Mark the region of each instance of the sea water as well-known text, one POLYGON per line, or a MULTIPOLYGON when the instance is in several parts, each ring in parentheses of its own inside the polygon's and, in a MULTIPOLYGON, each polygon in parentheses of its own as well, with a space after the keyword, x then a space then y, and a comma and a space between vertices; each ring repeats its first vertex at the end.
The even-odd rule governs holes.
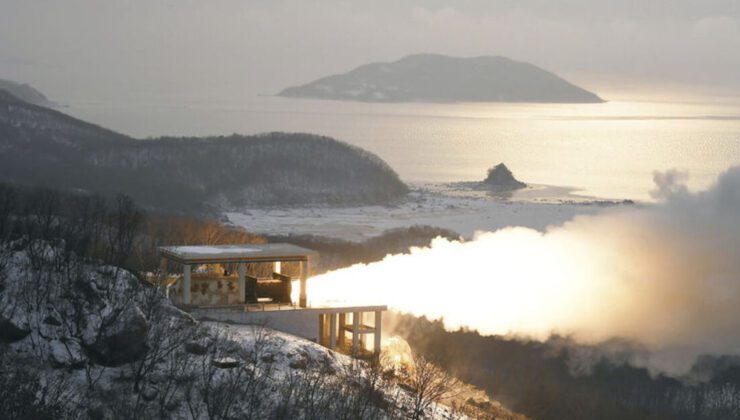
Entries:
POLYGON ((383 159, 407 182, 448 182, 481 180, 489 167, 503 161, 519 179, 529 183, 573 187, 578 194, 611 199, 650 200, 654 172, 675 169, 689 173, 689 188, 703 189, 715 180, 717 175, 731 166, 740 164, 740 101, 707 99, 688 102, 615 101, 599 104, 499 104, 493 103, 407 104, 356 103, 256 96, 239 102, 224 102, 201 100, 155 100, 111 103, 87 101, 72 102, 62 111, 82 119, 140 138, 168 135, 187 136, 250 134, 273 131, 306 132, 330 136, 373 152, 383 159))

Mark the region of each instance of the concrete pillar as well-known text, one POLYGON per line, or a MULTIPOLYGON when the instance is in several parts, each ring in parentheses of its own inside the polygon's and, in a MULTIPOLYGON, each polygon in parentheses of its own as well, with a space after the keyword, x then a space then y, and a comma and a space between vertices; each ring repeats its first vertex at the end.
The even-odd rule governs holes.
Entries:
POLYGON ((238 283, 239 303, 246 303, 246 264, 242 262, 243 263, 238 263, 238 283))
POLYGON ((381 350, 382 318, 382 311, 377 310, 379 311, 375 311, 374 340, 374 348, 373 348, 375 355, 379 355, 381 350))
POLYGON ((277 261, 273 263, 273 271, 276 273, 280 274, 281 272, 281 262, 279 261, 277 261))
POLYGON ((185 264, 183 268, 183 303, 187 305, 191 304, 191 265, 185 264))
POLYGON ((321 345, 325 345, 324 337, 325 337, 326 332, 325 328, 326 324, 325 321, 326 315, 324 314, 319 314, 319 329, 318 334, 317 343, 321 345))
POLYGON ((352 346, 351 351, 352 355, 356 355, 359 350, 359 328, 360 322, 361 312, 353 312, 352 339, 352 346))
POLYGON ((307 307, 307 281, 309 265, 308 260, 300 262, 301 267, 300 284, 299 306, 304 308, 307 307))
POLYGON ((160 259, 160 268, 159 285, 160 291, 168 297, 169 288, 167 287, 168 277, 168 260, 162 256, 160 259))
POLYGON ((329 348, 333 350, 336 350, 337 338, 337 314, 335 313, 331 313, 330 316, 330 344, 329 348))
POLYGON ((346 313, 342 313, 338 314, 338 332, 339 330, 338 344, 340 348, 344 346, 345 344, 345 331, 344 329, 346 325, 346 313))

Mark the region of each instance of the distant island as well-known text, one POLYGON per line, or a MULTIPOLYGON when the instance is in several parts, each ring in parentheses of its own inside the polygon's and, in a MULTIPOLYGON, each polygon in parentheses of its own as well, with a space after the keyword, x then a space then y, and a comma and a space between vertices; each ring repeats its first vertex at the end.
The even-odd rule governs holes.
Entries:
POLYGON ((386 204, 407 195, 408 188, 385 162, 375 155, 360 148, 326 137, 302 133, 271 133, 259 135, 237 135, 213 137, 174 137, 140 140, 79 120, 54 110, 25 102, 5 90, 0 91, 0 181, 29 185, 43 185, 58 189, 108 194, 127 194, 148 209, 183 214, 211 214, 234 208, 276 206, 386 204))
POLYGON ((10 80, 0 79, 0 89, 8 92, 17 98, 25 102, 36 105, 48 107, 53 107, 58 105, 51 101, 42 93, 30 85, 25 83, 20 83, 10 80))
POLYGON ((278 96, 368 102, 517 102, 542 103, 596 103, 605 102, 598 95, 572 84, 552 73, 528 63, 515 61, 501 56, 485 56, 469 58, 460 58, 434 54, 409 55, 395 62, 366 64, 347 73, 325 77, 304 85, 286 88, 278 96))

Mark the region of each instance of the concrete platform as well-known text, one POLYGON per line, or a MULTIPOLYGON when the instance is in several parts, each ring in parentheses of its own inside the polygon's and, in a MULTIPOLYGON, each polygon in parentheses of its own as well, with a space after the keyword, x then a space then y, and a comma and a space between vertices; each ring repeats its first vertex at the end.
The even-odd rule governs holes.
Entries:
POLYGON ((194 307, 182 308, 198 319, 249 325, 259 324, 316 342, 336 350, 342 350, 337 347, 337 340, 342 344, 349 340, 344 340, 345 332, 352 335, 351 341, 353 344, 349 353, 354 354, 360 353, 359 344, 359 335, 375 334, 373 351, 378 352, 380 344, 380 325, 382 312, 387 310, 387 306, 383 305, 372 306, 318 307, 303 308, 298 306, 271 304, 242 304, 217 307, 194 307), (376 325, 371 325, 361 322, 365 314, 373 314, 376 325), (352 318, 352 323, 345 323, 348 317, 352 318))

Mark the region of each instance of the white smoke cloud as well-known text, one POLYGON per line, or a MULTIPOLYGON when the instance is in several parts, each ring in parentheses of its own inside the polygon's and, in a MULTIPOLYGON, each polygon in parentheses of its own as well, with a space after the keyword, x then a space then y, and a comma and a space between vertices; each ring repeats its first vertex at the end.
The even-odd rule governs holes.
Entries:
POLYGON ((688 172, 676 170, 675 169, 662 172, 656 171, 654 174, 653 179, 656 188, 649 193, 651 197, 657 200, 666 200, 671 198, 680 194, 687 194, 688 190, 686 183, 689 178, 688 172))
POLYGON ((443 318, 449 329, 467 326, 485 334, 499 334, 544 339, 552 333, 567 334, 584 343, 595 343, 617 337, 638 342, 650 351, 640 363, 676 374, 685 371, 698 354, 740 354, 740 166, 723 173, 714 186, 705 192, 691 193, 680 186, 681 176, 674 174, 656 176, 663 201, 657 204, 610 211, 600 215, 579 217, 561 226, 548 228, 545 233, 517 227, 480 233, 469 243, 438 238, 428 248, 412 248, 409 254, 388 256, 380 262, 358 265, 313 278, 309 282, 309 296, 313 304, 337 303, 370 304, 386 303, 392 309, 433 318, 443 318))

